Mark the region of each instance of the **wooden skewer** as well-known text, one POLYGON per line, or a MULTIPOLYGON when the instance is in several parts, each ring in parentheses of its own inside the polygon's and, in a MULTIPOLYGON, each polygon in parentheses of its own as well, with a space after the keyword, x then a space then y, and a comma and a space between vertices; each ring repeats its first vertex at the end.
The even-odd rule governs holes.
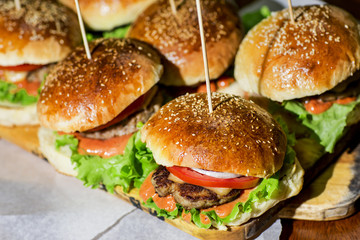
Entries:
POLYGON ((291 0, 288 0, 289 11, 291 20, 292 25, 293 24, 295 24, 293 10, 291 0))
POLYGON ((92 59, 88 44, 88 42, 86 36, 86 32, 84 27, 84 23, 83 22, 79 5, 78 0, 75 0, 75 3, 77 11, 78 18, 81 32, 84 46, 86 53, 88 59, 90 60, 92 59))
POLYGON ((211 96, 211 92, 209 75, 209 71, 207 58, 207 54, 205 40, 203 25, 202 20, 202 16, 201 9, 200 0, 196 0, 197 13, 198 17, 199 26, 200 34, 202 49, 203 58, 204 64, 205 76, 207 93, 209 109, 209 111, 210 115, 213 111, 211 96))
POLYGON ((15 4, 16 10, 20 10, 21 8, 20 0, 14 0, 15 4))
POLYGON ((169 0, 171 6, 172 12, 175 16, 177 12, 176 7, 175 0, 169 0))

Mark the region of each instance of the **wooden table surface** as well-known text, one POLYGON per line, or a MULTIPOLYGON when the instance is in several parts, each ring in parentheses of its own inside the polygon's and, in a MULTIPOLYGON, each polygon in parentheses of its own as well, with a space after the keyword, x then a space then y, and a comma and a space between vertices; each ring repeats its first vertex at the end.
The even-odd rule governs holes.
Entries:
MULTIPOLYGON (((279 240, 313 240, 323 240, 356 239, 360 239, 360 214, 359 210, 356 214, 345 219, 333 221, 310 221, 294 220, 282 219, 281 222, 283 229, 279 240)), ((360 201, 357 204, 358 209, 360 206, 360 201)))

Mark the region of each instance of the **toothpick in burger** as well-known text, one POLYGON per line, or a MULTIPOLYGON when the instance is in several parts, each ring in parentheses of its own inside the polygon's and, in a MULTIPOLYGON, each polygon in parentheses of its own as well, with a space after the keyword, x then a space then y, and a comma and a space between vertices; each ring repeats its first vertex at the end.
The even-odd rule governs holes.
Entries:
POLYGON ((294 8, 295 25, 291 23, 289 13, 287 9, 274 13, 249 31, 240 46, 235 63, 235 77, 240 87, 250 95, 259 95, 281 103, 285 109, 293 114, 290 129, 296 133, 298 141, 296 148, 303 153, 304 157, 314 159, 308 161, 310 165, 326 152, 332 153, 338 141, 347 131, 348 127, 360 121, 360 35, 358 22, 347 12, 337 7, 330 5, 314 5, 294 8))
POLYGON ((81 38, 78 27, 76 15, 69 9, 53 1, 43 0, 33 0, 21 1, 21 7, 18 11, 13 0, 4 0, 0 2, 0 111, 0 125, 8 126, 29 125, 37 125, 39 122, 36 113, 36 103, 38 99, 38 93, 41 83, 52 64, 65 58, 75 46, 81 43, 81 38))
POLYGON ((133 144, 138 123, 147 121, 150 116, 159 109, 162 99, 155 85, 160 79, 163 69, 157 52, 145 43, 130 39, 98 39, 89 43, 92 59, 88 60, 83 47, 78 47, 64 60, 56 65, 47 77, 38 102, 38 115, 43 127, 39 131, 40 148, 44 155, 59 172, 69 175, 75 176, 84 181, 86 185, 96 187, 102 184, 110 191, 117 185, 123 186, 126 192, 130 187, 131 182, 135 179, 141 178, 144 169, 139 169, 140 164, 136 164, 136 158, 132 152, 126 155, 133 144))
POLYGON ((141 187, 140 196, 148 207, 155 209, 159 216, 171 218, 181 218, 186 221, 191 222, 202 228, 214 227, 222 230, 243 224, 250 219, 260 215, 281 201, 297 194, 302 187, 304 173, 287 142, 291 142, 287 137, 281 127, 268 112, 251 102, 234 95, 216 93, 212 94, 213 113, 209 114, 206 93, 196 93, 179 97, 166 104, 155 114, 148 121, 141 130, 141 137, 153 154, 154 159, 159 166, 155 172, 149 175, 141 187))

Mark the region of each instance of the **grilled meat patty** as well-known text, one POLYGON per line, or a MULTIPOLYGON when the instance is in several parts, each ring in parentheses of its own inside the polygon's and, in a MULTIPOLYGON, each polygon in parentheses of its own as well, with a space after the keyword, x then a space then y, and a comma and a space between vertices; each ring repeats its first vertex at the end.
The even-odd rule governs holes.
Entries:
POLYGON ((158 92, 154 98, 146 108, 139 111, 131 115, 127 118, 112 126, 106 128, 102 130, 93 132, 82 132, 81 135, 88 138, 99 139, 108 139, 113 137, 127 135, 135 132, 138 130, 136 126, 140 122, 145 123, 153 114, 159 110, 162 104, 163 99, 158 92))
POLYGON ((214 206, 223 204, 231 201, 238 197, 243 191, 239 189, 235 189, 231 190, 228 194, 224 195, 220 195, 206 188, 199 186, 186 183, 177 183, 168 179, 170 172, 164 167, 161 165, 153 175, 151 181, 157 193, 160 197, 164 197, 170 194, 174 197, 175 201, 180 204, 187 209, 195 208, 200 209, 208 208, 214 206))

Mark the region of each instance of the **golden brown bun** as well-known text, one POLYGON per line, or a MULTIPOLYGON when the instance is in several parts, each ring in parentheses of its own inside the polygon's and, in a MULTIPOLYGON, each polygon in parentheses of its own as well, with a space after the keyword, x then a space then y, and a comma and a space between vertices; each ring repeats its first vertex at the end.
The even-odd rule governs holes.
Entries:
MULTIPOLYGON (((153 4, 143 12, 133 24, 128 34, 129 37, 138 39, 149 43, 159 50, 166 59, 164 76, 161 81, 165 84, 179 86, 186 85, 190 86, 205 81, 204 69, 196 7, 195 1, 189 0, 175 2, 178 4, 176 17, 172 13, 171 8, 168 0, 162 0, 153 4)), ((203 22, 205 35, 210 77, 212 79, 218 78, 233 62, 238 47, 242 37, 239 20, 236 14, 232 10, 230 6, 223 1, 203 0, 202 3, 203 22)))
MULTIPOLYGON (((110 30, 115 27, 133 22, 143 10, 147 8, 147 7, 156 0, 79 0, 79 3, 83 19, 88 26, 93 29, 102 31, 106 30, 110 30)), ((60 2, 76 11, 75 0, 58 0, 60 2)))
POLYGON ((241 44, 235 62, 235 77, 244 91, 260 94, 277 101, 299 98, 320 94, 332 88, 349 77, 360 68, 360 43, 359 26, 355 19, 347 12, 337 7, 329 5, 311 6, 294 8, 295 24, 290 23, 288 9, 276 13, 261 22, 250 31, 241 44))
POLYGON ((81 37, 76 15, 69 9, 55 2, 46 0, 32 0, 22 1, 21 10, 16 10, 13 0, 1 0, 0 5, 0 66, 11 66, 25 64, 47 64, 61 60, 67 56, 73 47, 81 43, 81 37))
POLYGON ((78 47, 65 59, 54 67, 47 77, 38 102, 38 111, 39 119, 42 125, 48 128, 66 132, 85 131, 109 122, 140 96, 147 92, 152 86, 158 82, 163 70, 158 54, 152 48, 145 44, 135 40, 127 39, 99 39, 90 43, 90 49, 93 60, 88 60, 83 47, 78 47))
POLYGON ((269 177, 281 168, 286 150, 286 137, 283 131, 270 114, 255 104, 235 95, 212 93, 213 114, 209 114, 208 109, 207 97, 205 93, 198 93, 179 97, 165 105, 154 115, 148 121, 141 130, 142 139, 153 153, 155 161, 160 165, 169 166, 173 165, 246 175, 260 177, 269 177))

